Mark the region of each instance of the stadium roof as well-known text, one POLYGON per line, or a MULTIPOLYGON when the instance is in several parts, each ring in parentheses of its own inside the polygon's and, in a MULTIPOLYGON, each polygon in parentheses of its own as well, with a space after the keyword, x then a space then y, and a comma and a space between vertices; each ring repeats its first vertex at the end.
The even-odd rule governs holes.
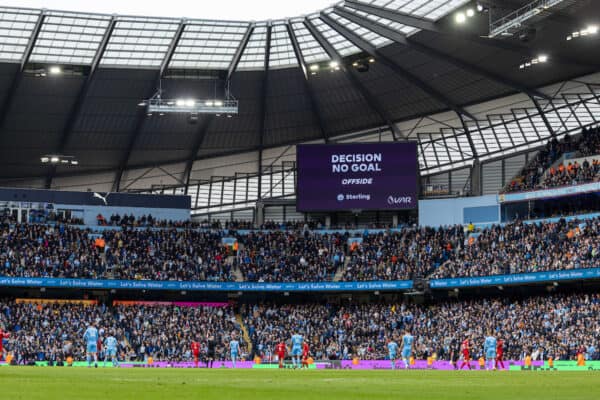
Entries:
MULTIPOLYGON (((426 153, 440 144, 464 158, 490 154, 496 149, 481 132, 479 141, 470 131, 483 130, 468 106, 515 93, 527 93, 537 110, 548 98, 535 88, 600 71, 600 57, 596 40, 565 40, 567 35, 594 22, 588 16, 600 16, 600 2, 564 0, 561 10, 551 10, 536 24, 537 38, 526 43, 515 37, 488 39, 488 14, 479 15, 460 26, 454 23, 453 11, 474 7, 475 1, 459 0, 348 0, 316 13, 287 20, 253 22, 123 16, 0 7, 0 183, 23 177, 44 177, 48 185, 55 176, 106 171, 116 171, 175 162, 192 162, 197 159, 314 140, 328 141, 336 136, 376 128, 390 129, 397 140, 416 137, 399 129, 397 123, 446 111, 455 112, 463 123, 446 137, 423 139, 432 145, 419 148, 422 169, 442 164, 438 154, 426 153), (155 94, 160 78, 167 97, 223 97, 224 83, 229 77, 241 110, 234 118, 201 115, 196 124, 190 124, 186 115, 147 116, 139 102, 155 94), (39 162, 40 156, 47 154, 75 155, 81 164, 76 167, 50 167, 39 162), (542 53, 549 55, 549 63, 522 69, 518 67, 542 53), (355 61, 368 62, 369 71, 361 74, 352 66, 355 61), (63 73, 53 75, 48 68, 59 65, 63 73)), ((525 0, 484 1, 501 13, 529 3, 525 0)), ((507 145, 503 148, 494 130, 499 149, 504 150, 530 141, 524 134, 514 140, 510 131, 503 132, 507 145)))

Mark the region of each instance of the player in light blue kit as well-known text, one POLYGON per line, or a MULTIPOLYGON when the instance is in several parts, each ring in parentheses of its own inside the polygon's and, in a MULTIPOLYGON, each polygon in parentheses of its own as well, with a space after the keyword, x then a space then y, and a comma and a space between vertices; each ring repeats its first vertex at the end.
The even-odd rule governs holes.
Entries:
POLYGON ((83 338, 86 343, 86 348, 88 368, 92 367, 91 366, 91 361, 93 356, 95 369, 98 367, 97 349, 98 345, 98 340, 99 336, 97 328, 92 325, 88 326, 84 334, 83 338))
POLYGON ((398 345, 393 339, 389 339, 387 344, 388 352, 392 370, 394 370, 396 366, 397 352, 399 346, 398 345))
POLYGON ((293 368, 295 369, 300 366, 300 360, 302 353, 303 337, 299 333, 295 333, 291 338, 292 349, 291 353, 292 357, 293 368))
POLYGON ((412 349, 414 341, 414 337, 411 335, 409 330, 406 330, 404 335, 402 339, 402 352, 401 356, 404 363, 405 369, 409 369, 409 361, 412 354, 412 349))
POLYGON ((232 339, 229 344, 231 357, 233 368, 236 368, 236 361, 238 358, 238 356, 240 348, 239 342, 236 338, 236 334, 232 334, 232 339))
POLYGON ((485 339, 484 344, 484 350, 486 361, 486 370, 495 369, 496 353, 497 339, 493 336, 491 330, 485 339))
POLYGON ((111 358, 110 359, 114 367, 118 367, 117 350, 118 342, 111 332, 110 336, 107 337, 104 342, 105 350, 105 356, 103 365, 105 368, 107 359, 111 358))

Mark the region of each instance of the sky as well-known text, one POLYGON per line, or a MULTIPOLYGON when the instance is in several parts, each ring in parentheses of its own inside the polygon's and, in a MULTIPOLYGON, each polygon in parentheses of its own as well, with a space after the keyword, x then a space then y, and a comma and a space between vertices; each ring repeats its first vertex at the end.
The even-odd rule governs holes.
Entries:
POLYGON ((0 0, 1 6, 37 8, 44 8, 56 10, 73 11, 142 16, 180 17, 206 19, 229 20, 258 20, 279 19, 289 17, 294 17, 318 11, 339 2, 335 0, 180 0, 159 1, 155 0, 102 0, 98 1, 82 0, 0 0))

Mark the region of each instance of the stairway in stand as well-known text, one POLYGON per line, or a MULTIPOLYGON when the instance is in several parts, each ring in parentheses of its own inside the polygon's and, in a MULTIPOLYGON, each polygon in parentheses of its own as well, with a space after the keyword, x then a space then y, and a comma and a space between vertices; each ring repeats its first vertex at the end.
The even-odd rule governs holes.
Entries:
POLYGON ((343 275, 346 270, 347 266, 350 261, 350 258, 347 254, 344 258, 344 263, 339 267, 338 268, 334 276, 333 281, 337 282, 342 280, 343 275))
POLYGON ((232 266, 231 272, 236 282, 240 282, 244 281, 243 275, 241 271, 238 266, 234 264, 235 258, 237 257, 233 256, 228 256, 226 262, 232 266))
POLYGON ((242 331, 243 341, 247 344, 248 348, 248 354, 252 354, 252 344, 247 328, 243 322, 243 319, 240 313, 236 313, 235 316, 236 320, 238 323, 242 331))

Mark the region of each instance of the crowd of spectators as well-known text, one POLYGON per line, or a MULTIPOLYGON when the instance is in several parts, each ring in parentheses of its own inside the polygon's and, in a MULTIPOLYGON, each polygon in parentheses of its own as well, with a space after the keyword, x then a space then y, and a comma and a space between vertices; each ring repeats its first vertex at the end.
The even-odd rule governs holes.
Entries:
POLYGON ((596 352, 600 330, 600 295, 552 295, 522 299, 483 299, 467 301, 450 301, 425 305, 405 303, 398 304, 294 305, 257 305, 245 306, 245 322, 255 350, 264 357, 268 357, 280 339, 287 339, 295 332, 303 334, 310 344, 315 359, 383 359, 387 357, 386 339, 394 339, 399 343, 407 328, 415 338, 414 354, 417 359, 424 359, 435 354, 438 359, 448 360, 464 339, 469 338, 473 345, 473 355, 477 358, 482 355, 484 338, 489 332, 506 342, 506 359, 523 360, 527 354, 537 359, 546 359, 549 355, 556 359, 575 359, 578 349, 585 347, 589 359, 600 359, 600 353, 596 352))
POLYGON ((132 214, 128 215, 113 214, 107 220, 102 214, 98 214, 96 220, 99 226, 108 226, 136 228, 160 228, 213 229, 221 229, 221 225, 219 221, 203 221, 181 220, 173 220, 157 219, 150 214, 137 217, 132 214))
POLYGON ((388 280, 402 280, 422 277, 445 262, 452 256, 454 249, 464 241, 464 230, 460 225, 443 229, 436 229, 421 227, 407 227, 398 232, 387 231, 379 233, 364 233, 360 242, 350 243, 348 250, 349 259, 344 269, 342 280, 347 281, 388 280))
POLYGON ((228 344, 233 336, 241 340, 243 357, 250 359, 256 354, 266 360, 272 359, 275 345, 283 340, 288 342, 293 333, 300 333, 310 345, 313 359, 383 359, 387 357, 386 339, 399 341, 407 329, 415 336, 414 355, 418 360, 432 356, 447 361, 465 338, 471 339, 474 358, 482 356, 484 338, 489 332, 506 343, 505 354, 507 359, 523 360, 527 354, 536 360, 552 357, 556 360, 574 359, 583 348, 587 359, 600 360, 600 354, 597 350, 600 331, 600 294, 556 294, 523 298, 501 298, 445 301, 428 304, 397 303, 293 304, 284 305, 244 304, 240 309, 254 355, 249 353, 249 343, 244 343, 243 329, 236 320, 232 307, 181 307, 166 305, 108 307, 103 305, 51 304, 19 304, 9 301, 0 302, 0 326, 10 333, 5 347, 17 363, 24 364, 38 360, 63 361, 70 357, 76 360, 85 360, 85 345, 82 338, 87 325, 94 324, 104 338, 111 333, 117 338, 119 359, 123 361, 146 361, 150 358, 163 361, 191 361, 192 357, 190 346, 193 340, 200 342, 203 356, 207 351, 207 339, 212 336, 216 343, 215 359, 228 359, 228 344))
POLYGON ((600 218, 596 218, 584 221, 576 220, 567 221, 563 219, 556 222, 546 222, 534 224, 527 224, 519 221, 502 226, 496 225, 468 235, 462 245, 456 248, 453 255, 430 275, 430 278, 449 278, 469 276, 480 276, 536 272, 554 270, 565 270, 598 267, 600 260, 600 218))
MULTIPOLYGON (((231 307, 182 307, 162 305, 108 307, 104 305, 84 304, 38 304, 3 301, 0 305, 0 326, 11 333, 6 347, 17 364, 28 364, 34 361, 66 362, 69 357, 82 361, 86 359, 86 346, 83 340, 83 335, 88 325, 93 325, 99 329, 100 341, 112 334, 118 339, 118 358, 122 361, 146 361, 150 358, 163 361, 189 361, 194 359, 190 349, 192 341, 200 342, 203 355, 207 353, 207 339, 212 336, 216 343, 215 358, 223 361, 227 355, 227 346, 233 334, 243 343, 242 334, 231 307)), ((104 358, 102 354, 102 346, 99 346, 100 360, 104 358)))
POLYGON ((328 281, 332 280, 337 270, 344 263, 345 245, 345 235, 339 234, 319 234, 306 231, 299 233, 278 230, 276 231, 258 231, 239 237, 240 244, 237 256, 237 264, 245 279, 249 281, 268 282, 328 281))
POLYGON ((546 188, 582 184, 598 180, 600 169, 600 163, 597 159, 593 159, 591 164, 587 159, 585 159, 580 165, 577 161, 565 163, 562 163, 556 167, 551 167, 543 178, 542 181, 542 187, 546 188))
POLYGON ((63 225, 56 226, 44 225, 14 224, 16 225, 0 225, 0 275, 4 276, 109 279, 188 280, 228 281, 233 280, 231 265, 227 261, 228 249, 221 244, 221 236, 217 233, 193 230, 108 230, 99 235, 79 228, 63 225))
POLYGON ((597 179, 597 162, 593 165, 573 167, 573 164, 569 169, 569 164, 565 165, 561 164, 555 168, 554 173, 549 172, 546 177, 544 174, 563 154, 573 152, 578 157, 589 157, 600 153, 600 127, 591 127, 582 129, 582 133, 575 138, 567 135, 560 142, 555 138, 548 142, 544 148, 538 152, 534 159, 525 166, 519 175, 512 179, 510 183, 505 187, 504 192, 513 192, 568 185, 578 184, 597 179))
MULTIPOLYGON (((26 223, 47 224, 60 224, 79 225, 83 224, 83 219, 75 216, 69 211, 57 212, 52 209, 38 209, 33 208, 29 209, 23 209, 20 211, 27 211, 27 213, 22 215, 22 222, 26 223)), ((18 223, 17 210, 14 211, 9 208, 0 209, 0 224, 14 224, 18 223)))
POLYGON ((215 355, 216 359, 223 360, 227 358, 227 347, 233 335, 243 343, 242 332, 231 307, 188 307, 166 306, 117 306, 114 311, 119 325, 125 333, 129 349, 129 360, 145 360, 151 356, 155 359, 165 361, 189 361, 194 359, 191 350, 191 343, 195 341, 201 343, 201 350, 203 354, 207 353, 207 339, 212 336, 216 342, 215 355))
POLYGON ((68 225, 0 224, 0 276, 144 280, 211 281, 232 281, 238 279, 255 282, 357 281, 465 277, 598 267, 600 260, 600 218, 527 224, 521 221, 471 231, 459 225, 435 229, 415 226, 394 231, 370 232, 366 230, 361 234, 341 233, 325 233, 308 230, 300 231, 252 231, 246 234, 233 234, 235 245, 222 243, 232 234, 219 231, 188 229, 110 229, 98 233, 68 225))

